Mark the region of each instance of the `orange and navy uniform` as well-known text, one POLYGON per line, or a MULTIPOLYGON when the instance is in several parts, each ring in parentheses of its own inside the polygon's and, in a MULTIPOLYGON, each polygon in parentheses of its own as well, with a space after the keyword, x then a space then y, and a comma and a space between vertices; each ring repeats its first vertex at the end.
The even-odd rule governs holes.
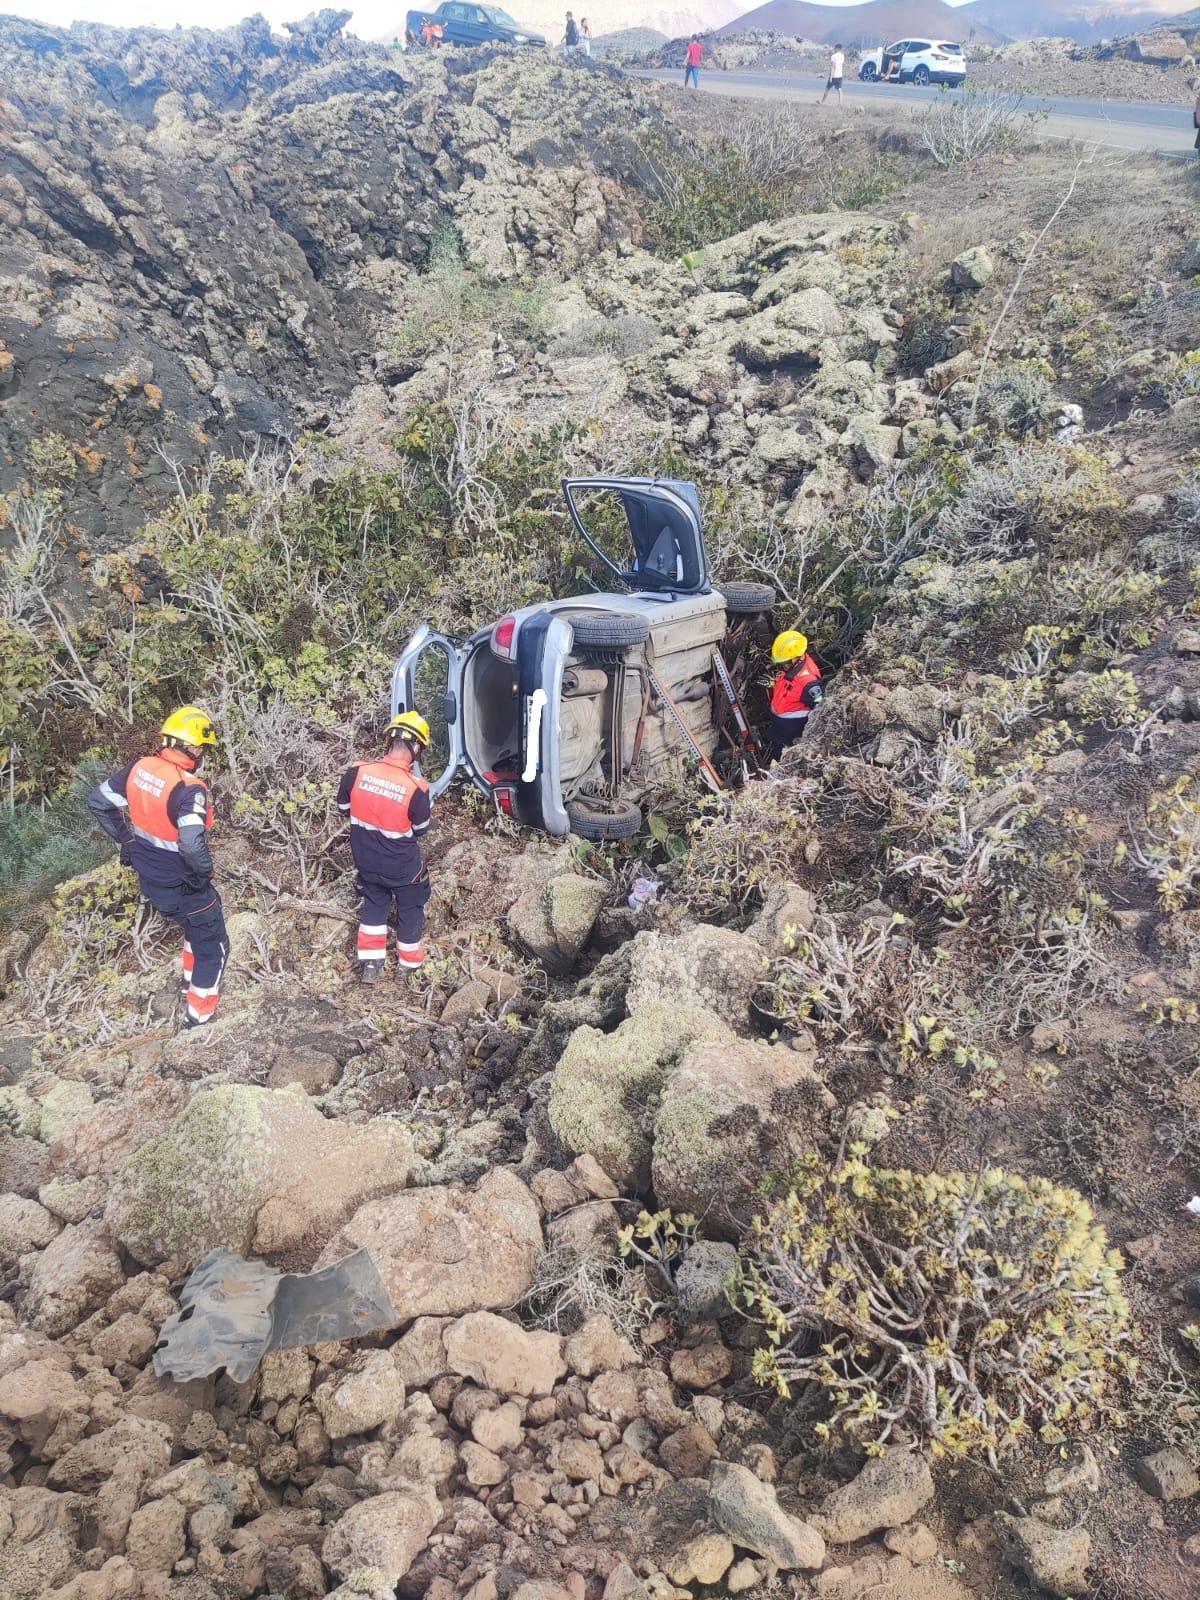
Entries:
POLYGON ((358 958, 365 962, 382 962, 386 957, 388 920, 395 907, 400 965, 413 968, 423 965, 422 935, 430 886, 418 838, 431 824, 429 785, 414 772, 404 756, 391 752, 380 759, 352 767, 342 777, 338 798, 339 810, 349 818, 352 855, 358 872, 358 886, 363 902, 357 942, 358 958))
POLYGON ((129 861, 145 882, 170 888, 212 877, 213 865, 206 836, 214 821, 208 785, 193 772, 191 758, 182 750, 167 748, 154 755, 142 758, 106 780, 90 796, 87 804, 101 826, 122 846, 128 846, 129 861))
POLYGON ((178 923, 184 934, 182 963, 188 1023, 209 1022, 216 1011, 228 944, 220 897, 211 880, 214 867, 206 836, 214 821, 208 785, 194 773, 194 760, 182 749, 167 747, 110 776, 88 795, 87 806, 98 823, 121 847, 121 859, 137 871, 143 896, 159 911, 178 923))
POLYGON ((791 663, 776 677, 771 698, 771 757, 777 759, 785 747, 800 738, 811 712, 823 700, 822 672, 811 656, 807 654, 797 662, 791 663))

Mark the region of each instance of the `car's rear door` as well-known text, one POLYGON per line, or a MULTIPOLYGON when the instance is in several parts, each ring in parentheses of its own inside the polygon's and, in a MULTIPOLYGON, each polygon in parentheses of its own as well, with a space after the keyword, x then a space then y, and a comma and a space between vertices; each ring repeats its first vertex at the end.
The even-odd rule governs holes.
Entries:
POLYGON ((625 585, 637 590, 683 595, 708 592, 710 585, 699 498, 693 483, 680 480, 654 479, 591 478, 564 480, 563 490, 574 526, 594 553, 625 585), (610 514, 614 500, 620 506, 620 518, 610 514))
POLYGON ((439 10, 438 15, 444 26, 446 42, 461 43, 469 42, 465 19, 466 8, 463 4, 443 4, 439 10))
POLYGON ((493 37, 495 30, 491 28, 484 13, 480 7, 473 5, 463 5, 463 34, 465 42, 474 44, 483 42, 493 37))
POLYGON ((392 676, 391 715, 414 709, 428 720, 431 733, 430 746, 422 761, 422 774, 430 783, 431 795, 437 797, 449 787, 464 760, 462 703, 464 653, 449 639, 423 623, 414 633, 396 663, 392 676))

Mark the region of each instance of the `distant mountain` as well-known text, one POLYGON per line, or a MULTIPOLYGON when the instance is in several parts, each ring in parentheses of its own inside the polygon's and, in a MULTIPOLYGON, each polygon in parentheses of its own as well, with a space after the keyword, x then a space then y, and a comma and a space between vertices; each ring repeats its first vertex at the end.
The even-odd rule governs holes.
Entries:
POLYGON ((1051 36, 1072 38, 1085 45, 1143 30, 1161 21, 1172 18, 1185 8, 1189 0, 971 0, 959 8, 959 15, 964 19, 963 34, 967 37, 971 27, 987 27, 1017 39, 1051 36))
MULTIPOLYGON (((976 43, 997 44, 1012 36, 1010 29, 977 21, 970 23, 964 15, 972 6, 954 7, 941 0, 872 0, 844 7, 811 3, 807 0, 770 0, 720 27, 717 32, 728 37, 756 28, 824 42, 840 41, 853 47, 927 35, 932 38, 965 39, 973 28, 976 43)), ((1004 11, 1009 0, 996 0, 997 11, 1004 11)))

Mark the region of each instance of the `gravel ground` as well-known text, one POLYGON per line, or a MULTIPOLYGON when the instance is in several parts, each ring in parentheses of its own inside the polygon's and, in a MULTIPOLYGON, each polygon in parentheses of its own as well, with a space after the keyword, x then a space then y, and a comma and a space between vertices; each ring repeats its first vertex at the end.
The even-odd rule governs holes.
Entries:
POLYGON ((1019 88, 1032 93, 1072 95, 1158 103, 1189 104, 1192 98, 1192 75, 1179 66, 1168 67, 1122 59, 1074 59, 1063 54, 1024 60, 1003 52, 990 59, 970 60, 972 82, 990 87, 1019 88))

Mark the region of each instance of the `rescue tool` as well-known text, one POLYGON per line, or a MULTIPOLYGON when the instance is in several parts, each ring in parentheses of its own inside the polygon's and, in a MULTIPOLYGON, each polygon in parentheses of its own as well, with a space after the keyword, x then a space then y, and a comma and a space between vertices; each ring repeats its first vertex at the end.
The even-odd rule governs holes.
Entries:
POLYGON ((714 676, 723 693, 736 725, 744 747, 758 757, 760 753, 757 741, 733 683, 726 664, 720 652, 714 651, 712 657, 714 676))

